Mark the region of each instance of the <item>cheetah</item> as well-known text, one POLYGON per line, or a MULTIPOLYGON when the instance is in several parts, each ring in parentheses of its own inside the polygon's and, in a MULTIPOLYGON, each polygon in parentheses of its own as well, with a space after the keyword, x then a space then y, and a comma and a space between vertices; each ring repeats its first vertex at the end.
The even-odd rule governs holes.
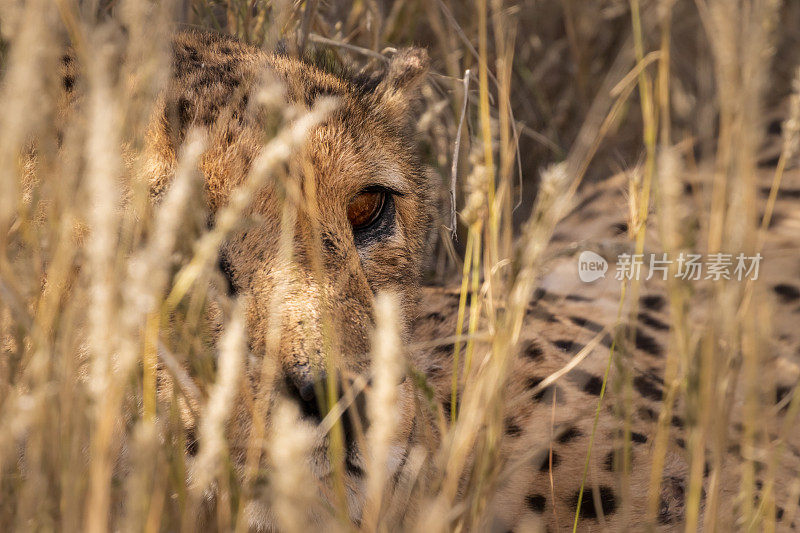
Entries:
MULTIPOLYGON (((421 377, 408 372, 397 386, 398 413, 389 461, 389 475, 401 483, 412 450, 436 451, 441 435, 437 424, 451 419, 458 406, 451 403, 454 343, 440 341, 454 338, 460 290, 422 285, 429 233, 435 220, 435 182, 418 155, 415 140, 415 99, 429 66, 425 51, 411 48, 398 51, 381 72, 355 75, 325 63, 266 52, 221 35, 195 31, 179 34, 173 42, 173 74, 147 136, 148 176, 153 202, 159 202, 173 180, 179 148, 193 129, 203 130, 209 142, 200 162, 210 226, 254 165, 269 121, 255 101, 257 88, 277 79, 287 106, 309 109, 328 98, 336 99, 334 109, 281 169, 286 183, 293 184, 301 206, 293 223, 290 262, 280 254, 284 200, 291 190, 270 182, 249 198, 248 224, 233 231, 219 249, 219 270, 226 294, 246 302, 248 351, 258 359, 269 353, 274 374, 271 402, 290 401, 312 425, 320 423, 326 414, 322 407, 331 387, 339 396, 359 380, 368 382, 375 295, 384 291, 397 295, 402 343, 424 347, 408 351, 409 368, 420 370, 421 377), (280 329, 280 343, 268 350, 270 330, 280 329), (427 383, 434 406, 430 409, 418 380, 427 383), (334 368, 325 365, 327 351, 339 354, 334 368), (275 325, 276 293, 283 311, 275 325)), ((576 208, 556 229, 550 266, 528 305, 506 384, 497 489, 472 527, 480 531, 570 530, 576 511, 580 531, 655 528, 673 530, 683 527, 689 476, 684 428, 689 424, 679 405, 674 407, 662 478, 655 499, 648 492, 653 441, 666 388, 664 366, 670 340, 670 311, 663 284, 644 284, 636 322, 619 329, 619 292, 612 276, 593 284, 581 284, 575 275, 576 245, 601 242, 598 252, 608 258, 630 248, 620 210, 624 176, 585 186, 576 208), (631 390, 615 390, 616 375, 628 375, 631 390), (630 398, 630 412, 620 414, 618 398, 630 398), (654 500, 656 523, 647 523, 654 500), (612 345, 623 357, 611 358, 612 345)), ((363 512, 366 452, 353 435, 364 420, 356 400, 344 415, 346 500, 350 519, 358 525, 363 512)), ((796 256, 776 261, 770 274, 783 315, 797 314, 798 291, 789 273, 799 271, 796 256)), ((240 399, 228 431, 236 472, 242 474, 247 436, 252 430, 246 399, 240 399)), ((791 203, 780 201, 785 214, 767 243, 766 251, 793 243, 791 203)), ((258 532, 277 529, 267 495, 250 512, 250 528, 258 532)), ((324 487, 332 469, 323 441, 309 462, 324 487)), ((783 400, 797 376, 796 363, 788 362, 778 384, 783 400)), ((218 340, 222 312, 211 305, 208 314, 212 345, 218 340)), ((723 472, 713 471, 722 487, 726 506, 738 492, 723 472)), ((408 525, 425 516, 424 502, 410 502, 408 525)), ((258 384, 260 364, 247 369, 249 384, 258 384)), ((468 497, 468 482, 458 488, 458 498, 468 497)), ((781 325, 788 339, 794 338, 790 323, 781 325)), ((423 468, 419 483, 424 483, 429 470, 423 468)))

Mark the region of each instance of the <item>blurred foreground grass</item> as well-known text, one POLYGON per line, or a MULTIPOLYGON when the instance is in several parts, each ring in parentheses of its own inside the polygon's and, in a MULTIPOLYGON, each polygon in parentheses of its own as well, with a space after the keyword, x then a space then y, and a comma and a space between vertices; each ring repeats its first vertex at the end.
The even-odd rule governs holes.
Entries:
MULTIPOLYGON (((418 126, 426 160, 441 179, 439 216, 429 277, 434 282, 462 282, 462 290, 508 300, 508 313, 487 318, 495 326, 490 370, 463 407, 491 413, 485 426, 453 425, 451 439, 481 440, 485 472, 492 472, 491 438, 502 418, 500 387, 519 332, 523 311, 540 275, 542 253, 569 198, 582 180, 592 182, 631 168, 629 230, 639 252, 643 249, 650 216, 663 217, 659 239, 666 250, 679 250, 701 240, 709 253, 723 249, 758 250, 764 219, 753 175, 762 157, 767 111, 784 109, 800 54, 800 5, 794 2, 709 0, 686 1, 392 1, 186 0, 181 2, 4 0, 0 6, 2 95, 0 125, 0 530, 192 530, 202 492, 186 478, 187 443, 180 411, 231 402, 224 367, 202 342, 201 315, 213 269, 201 268, 191 289, 176 285, 175 272, 189 263, 207 234, 195 170, 199 147, 187 143, 167 209, 149 206, 146 184, 137 182, 135 161, 145 127, 169 70, 168 35, 184 27, 211 28, 270 49, 281 44, 296 54, 311 46, 330 46, 344 61, 363 67, 377 66, 392 49, 413 43, 427 47, 434 61, 418 126), (92 97, 82 119, 62 124, 59 62, 67 45, 90 51, 87 82, 92 97), (712 194, 697 237, 668 222, 681 196, 671 193, 677 168, 695 168, 712 194), (156 364, 168 366, 178 384, 167 407, 155 404, 156 364), (460 144, 454 194, 460 215, 455 244, 450 239, 451 164, 456 143, 460 144), (129 208, 123 211, 111 175, 121 175, 130 189, 129 208), (511 258, 514 269, 494 268, 511 258), (463 127, 461 108, 468 95, 463 127), (541 175, 539 169, 562 163, 541 175)), ((736 371, 722 363, 737 358, 753 391, 758 375, 757 347, 764 346, 758 302, 750 288, 724 284, 703 301, 686 286, 669 286, 674 345, 667 368, 666 421, 671 403, 681 396, 697 418, 689 429, 691 470, 687 496, 687 531, 698 528, 705 450, 715 444, 714 421, 726 416, 725 398, 715 393, 736 371), (692 323, 688 311, 696 305, 720 309, 707 324, 692 323), (694 359, 713 369, 697 376, 686 370, 694 359)), ((477 480, 464 506, 453 501, 464 457, 450 456, 441 460, 454 468, 429 485, 415 488, 435 512, 425 518, 439 529, 467 528, 484 507, 495 479, 477 480)), ((248 489, 233 475, 224 438, 207 474, 223 496, 215 518, 220 529, 242 529, 248 489)), ((785 493, 786 487, 758 489, 753 480, 753 462, 742 465, 740 522, 747 529, 774 528, 775 493, 785 493)), ((288 415, 277 418, 275 434, 264 436, 287 463, 301 462, 305 436, 288 415)), ((279 469, 274 480, 290 510, 305 506, 302 477, 279 469)), ((797 158, 796 107, 777 160, 776 185, 784 166, 797 158)), ((227 349, 234 367, 243 325, 234 308, 228 310, 227 349)), ((458 310, 473 334, 482 296, 458 310)), ((653 465, 663 465, 667 427, 662 422, 652 456, 653 465)), ((718 493, 713 486, 707 497, 705 527, 713 531, 718 493)), ((746 439, 758 434, 753 405, 746 439)), ((333 511, 341 529, 358 529, 333 511)), ((288 528, 303 528, 289 516, 279 519, 288 528)), ((626 296, 637 303, 639 289, 634 282, 626 296)), ((386 514, 382 527, 391 531, 393 515, 386 514)))

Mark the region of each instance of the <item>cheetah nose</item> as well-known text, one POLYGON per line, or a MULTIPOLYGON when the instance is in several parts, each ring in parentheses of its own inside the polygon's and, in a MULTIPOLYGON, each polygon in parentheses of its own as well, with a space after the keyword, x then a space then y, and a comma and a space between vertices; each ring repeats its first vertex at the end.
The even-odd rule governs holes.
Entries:
POLYGON ((286 389, 289 396, 297 403, 301 410, 303 416, 317 422, 321 421, 323 417, 324 398, 318 395, 324 393, 327 376, 324 371, 318 371, 314 372, 306 369, 298 370, 287 371, 285 375, 286 389))
MULTIPOLYGON (((305 367, 288 369, 284 373, 285 390, 288 397, 299 405, 303 418, 319 424, 327 413, 328 376, 325 371, 320 370, 314 371, 305 367)), ((346 408, 341 418, 343 426, 345 442, 349 450, 355 444, 357 434, 368 427, 368 421, 365 417, 366 409, 366 401, 363 391, 358 391, 352 401, 346 408)), ((337 376, 336 385, 336 401, 342 400, 343 395, 342 378, 337 376)), ((348 380, 349 386, 353 386, 352 380, 348 380)))
MULTIPOLYGON (((305 383, 301 382, 295 382, 295 386, 297 390, 302 401, 309 402, 307 401, 316 400, 315 390, 316 382, 312 380, 307 380, 305 383)), ((322 377, 320 381, 325 381, 322 377)))

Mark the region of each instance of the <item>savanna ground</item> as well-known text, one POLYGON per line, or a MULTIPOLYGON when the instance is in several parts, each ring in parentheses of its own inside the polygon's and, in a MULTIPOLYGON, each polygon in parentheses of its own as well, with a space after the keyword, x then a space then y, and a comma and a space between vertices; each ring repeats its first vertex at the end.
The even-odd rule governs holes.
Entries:
MULTIPOLYGON (((215 519, 220 529, 244 529, 242 488, 231 470, 223 429, 236 381, 237 326, 233 324, 219 364, 203 343, 200 318, 223 234, 208 227, 192 179, 174 214, 140 208, 136 217, 119 208, 124 201, 105 177, 121 173, 129 185, 128 203, 147 205, 147 192, 128 163, 141 148, 143 130, 169 69, 168 35, 182 28, 199 27, 227 33, 270 50, 283 45, 292 55, 310 47, 329 47, 340 60, 365 70, 378 66, 400 46, 425 46, 432 59, 418 124, 424 157, 440 181, 440 205, 426 277, 429 283, 478 282, 489 288, 474 292, 473 307, 488 293, 501 299, 520 286, 533 288, 544 266, 520 252, 546 246, 549 233, 527 224, 540 188, 540 170, 557 162, 570 184, 562 194, 624 172, 628 175, 628 232, 639 251, 647 240, 648 217, 670 212, 657 195, 672 174, 691 171, 708 194, 700 199, 696 227, 660 237, 674 251, 702 243, 703 250, 739 249, 755 253, 769 228, 774 197, 760 194, 752 175, 769 171, 779 191, 782 175, 796 166, 800 124, 800 4, 789 0, 549 0, 384 0, 342 1, 192 0, 153 2, 134 0, 1 0, 0 7, 0 348, 0 530, 190 530, 205 489, 214 484, 221 496, 215 519), (94 99, 89 114, 63 128, 58 119, 63 88, 58 66, 68 45, 89 61, 87 82, 94 99), (207 479, 186 479, 187 444, 180 414, 181 396, 195 400, 201 418, 200 459, 207 462, 207 479), (179 385, 171 402, 156 405, 156 362, 168 367, 179 385), (458 216, 451 219, 451 191, 458 216)), ((713 328, 682 315, 673 316, 674 337, 725 347, 722 361, 740 361, 713 372, 678 375, 673 393, 700 414, 687 429, 713 449, 712 420, 726 412, 725 397, 705 393, 743 369, 753 382, 758 379, 758 352, 775 346, 769 336, 769 307, 761 292, 730 283, 711 291, 668 292, 673 307, 736 308, 738 313, 719 312, 713 328)), ((756 458, 766 465, 783 451, 781 438, 762 441, 756 429, 744 432, 753 459, 741 469, 741 528, 773 528, 775 499, 787 513, 795 513, 800 484, 756 486, 752 474, 756 458)), ((264 436, 275 453, 277 483, 284 483, 281 505, 289 513, 306 505, 299 474, 290 467, 301 459, 304 434, 288 422, 282 433, 264 436)), ((786 390, 786 427, 793 427, 800 394, 786 390)), ((469 510, 454 505, 446 527, 457 529, 469 510)), ((760 398, 754 399, 743 418, 757 429, 760 398)), ((332 510, 340 528, 358 528, 332 510)), ((287 530, 301 526, 283 515, 281 523, 287 530)), ((787 272, 790 280, 800 281, 800 272, 787 272)))

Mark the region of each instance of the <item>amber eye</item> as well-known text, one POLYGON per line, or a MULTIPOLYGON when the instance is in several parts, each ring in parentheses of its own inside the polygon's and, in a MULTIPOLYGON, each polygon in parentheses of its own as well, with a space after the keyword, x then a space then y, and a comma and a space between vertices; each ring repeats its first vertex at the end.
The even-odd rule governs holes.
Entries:
POLYGON ((365 190, 354 197, 350 202, 347 208, 347 213, 348 219, 354 230, 357 230, 365 228, 372 224, 380 215, 384 205, 386 193, 379 190, 365 190))

